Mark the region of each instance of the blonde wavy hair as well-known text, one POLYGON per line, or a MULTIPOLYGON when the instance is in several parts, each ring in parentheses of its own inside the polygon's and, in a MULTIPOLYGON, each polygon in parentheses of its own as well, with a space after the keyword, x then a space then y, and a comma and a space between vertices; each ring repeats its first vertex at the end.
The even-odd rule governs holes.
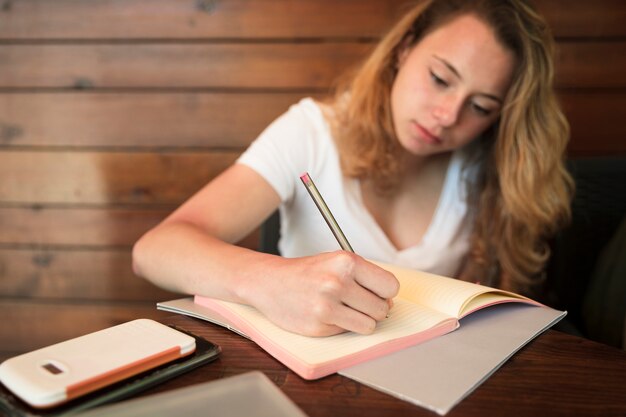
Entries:
POLYGON ((394 133, 390 102, 390 91, 396 75, 399 52, 416 44, 429 32, 463 14, 473 14, 490 26, 499 42, 515 54, 517 66, 498 121, 474 141, 475 161, 482 168, 477 183, 471 185, 470 205, 475 218, 470 251, 460 277, 510 290, 530 294, 541 280, 541 273, 549 256, 548 239, 569 220, 573 182, 564 165, 564 156, 569 136, 569 125, 561 110, 553 88, 553 63, 554 41, 544 20, 525 0, 425 0, 418 3, 392 28, 358 69, 337 86, 332 103, 334 114, 332 128, 339 150, 343 172, 350 177, 370 180, 380 193, 393 189, 402 174, 400 161, 404 152, 394 133))

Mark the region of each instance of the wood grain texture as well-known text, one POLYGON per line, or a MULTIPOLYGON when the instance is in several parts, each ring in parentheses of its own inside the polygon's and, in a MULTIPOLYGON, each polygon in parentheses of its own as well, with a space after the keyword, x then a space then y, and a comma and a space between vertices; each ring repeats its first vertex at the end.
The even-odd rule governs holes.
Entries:
POLYGON ((209 150, 232 149, 241 151, 277 117, 308 93, 229 93, 193 91, 185 92, 131 92, 109 93, 90 91, 89 92, 37 93, 8 93, 0 95, 0 147, 24 146, 98 148, 159 148, 189 148, 209 150))
MULTIPOLYGON (((172 209, 162 208, 71 207, 20 207, 0 207, 0 245, 5 248, 58 247, 82 249, 105 248, 129 248, 148 230, 156 225, 168 215, 172 209)), ((259 231, 255 230, 240 242, 241 246, 253 249, 257 247, 259 231)))
MULTIPOLYGON (((5 0, 0 19, 0 39, 20 40, 47 39, 161 39, 165 37, 172 39, 234 39, 349 37, 377 37, 389 27, 412 2, 405 0, 328 0, 304 1, 276 0, 183 0, 179 1, 161 0, 131 0, 121 1, 93 0, 86 2, 79 0, 56 0, 52 2, 45 0, 5 0)), ((537 9, 545 15, 556 37, 626 37, 626 6, 622 0, 534 0, 537 9)))
POLYGON ((622 38, 626 36, 626 27, 623 23, 626 19, 626 3, 621 0, 597 0, 593 1, 581 0, 534 0, 537 10, 544 15, 554 36, 564 38, 622 38))
POLYGON ((38 249, 0 249, 0 270, 4 276, 0 283, 0 297, 18 298, 29 297, 40 299, 60 300, 69 298, 86 302, 90 300, 97 301, 141 301, 148 302, 176 298, 177 294, 162 290, 147 281, 136 276, 132 271, 131 253, 129 248, 89 250, 85 249, 68 250, 50 248, 38 249))
POLYGON ((45 245, 78 247, 82 246, 93 247, 129 247, 144 233, 163 219, 172 210, 164 209, 142 209, 99 207, 92 208, 62 207, 0 207, 0 244, 9 245, 34 246, 40 247, 45 245))
POLYGON ((0 201, 22 203, 55 203, 74 204, 78 203, 101 204, 180 204, 235 161, 240 152, 191 152, 169 153, 127 152, 92 152, 0 151, 0 197, 0 201))
POLYGON ((607 156, 619 154, 626 155, 626 125, 620 122, 626 115, 626 92, 616 91, 591 92, 583 90, 578 91, 568 91, 561 94, 561 101, 566 115, 570 124, 572 138, 569 147, 569 156, 607 156))
POLYGON ((351 37, 376 37, 397 17, 407 0, 326 0, 304 1, 276 0, 131 0, 121 1, 91 0, 87 2, 79 0, 22 0, 7 2, 0 16, 0 39, 161 39, 165 37, 173 39, 229 39, 351 37))
POLYGON ((598 40, 594 41, 584 40, 573 41, 565 40, 558 43, 555 58, 555 83, 559 89, 571 88, 582 89, 586 88, 595 89, 621 89, 622 93, 626 85, 626 43, 623 39, 614 40, 598 40))
POLYGON ((156 310, 154 302, 117 303, 69 302, 57 302, 53 301, 10 299, 0 299, 0 316, 2 320, 0 324, 0 352, 26 352, 99 330, 138 318, 147 318, 156 319, 163 318, 165 314, 156 310))
POLYGON ((327 88, 335 77, 357 62, 373 46, 367 43, 351 42, 312 43, 198 44, 48 44, 4 45, 0 50, 0 70, 4 75, 0 82, 0 87, 21 88, 206 88, 262 88, 317 89, 327 88))
MULTIPOLYGON (((0 71, 4 74, 0 81, 0 88, 50 88, 83 89, 111 88, 156 89, 275 89, 328 90, 340 75, 357 65, 374 47, 370 42, 330 42, 316 43, 265 43, 243 44, 239 43, 149 44, 31 44, 4 45, 0 50, 0 71)), ((559 43, 555 63, 557 72, 556 83, 557 87, 626 87, 626 75, 622 69, 626 66, 626 40, 588 42, 568 40, 559 43), (612 65, 598 65, 609 61, 612 65)))

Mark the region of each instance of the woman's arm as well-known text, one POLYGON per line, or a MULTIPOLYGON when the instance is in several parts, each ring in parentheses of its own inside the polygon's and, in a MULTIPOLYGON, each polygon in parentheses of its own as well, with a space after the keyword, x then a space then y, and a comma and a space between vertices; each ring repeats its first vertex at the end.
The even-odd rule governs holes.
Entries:
POLYGON ((234 165, 227 170, 193 196, 161 223, 144 235, 133 247, 133 265, 135 272, 162 287, 176 292, 205 295, 233 301, 242 302, 232 290, 237 281, 230 282, 233 267, 229 266, 227 271, 220 270, 221 264, 232 264, 227 260, 233 257, 256 257, 255 252, 242 250, 230 244, 239 241, 261 223, 279 204, 279 198, 270 185, 251 169, 242 165, 234 165), (227 262, 218 262, 217 253, 227 262), (219 276, 219 280, 207 279, 207 277, 219 276))
POLYGON ((391 274, 353 254, 340 251, 301 258, 289 259, 257 252, 233 245, 254 229, 279 206, 280 198, 271 186, 257 173, 245 165, 235 164, 202 189, 160 224, 145 234, 133 247, 133 268, 137 274, 166 289, 189 294, 197 294, 252 305, 281 327, 296 332, 309 335, 328 335, 350 330, 362 333, 372 333, 377 322, 386 316, 390 305, 387 300, 398 294, 398 282, 391 274))

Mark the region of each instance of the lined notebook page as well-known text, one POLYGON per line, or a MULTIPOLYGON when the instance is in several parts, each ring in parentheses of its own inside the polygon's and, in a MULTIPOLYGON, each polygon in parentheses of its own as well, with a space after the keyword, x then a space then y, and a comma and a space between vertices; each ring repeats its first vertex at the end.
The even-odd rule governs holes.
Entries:
MULTIPOLYGON (((407 269, 377 262, 373 262, 394 274, 400 283, 400 291, 399 296, 406 299, 432 308, 452 317, 459 318, 464 307, 469 301, 477 295, 498 290, 468 282, 419 271, 407 269)), ((499 296, 499 300, 507 299, 507 300, 519 298, 512 294, 499 296)), ((490 304, 487 300, 483 305, 490 304)))
POLYGON ((272 351, 273 355, 277 350, 285 354, 295 357, 308 364, 319 364, 361 351, 386 341, 411 335, 429 329, 451 318, 427 308, 419 306, 401 299, 395 299, 393 307, 388 318, 379 323, 374 333, 369 335, 361 335, 349 332, 327 337, 309 337, 296 334, 279 328, 254 308, 244 305, 200 297, 196 297, 196 302, 216 309, 235 324, 243 331, 252 336, 251 328, 262 334, 264 338, 278 349, 272 351), (241 320, 246 323, 234 323, 241 320))

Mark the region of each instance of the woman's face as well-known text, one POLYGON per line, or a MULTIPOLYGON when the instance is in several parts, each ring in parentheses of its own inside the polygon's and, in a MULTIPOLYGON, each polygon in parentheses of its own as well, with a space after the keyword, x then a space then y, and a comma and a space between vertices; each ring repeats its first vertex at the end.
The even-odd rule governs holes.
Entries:
POLYGON ((392 87, 391 100, 394 128, 401 145, 412 155, 425 156, 453 150, 461 147, 475 139, 498 119, 505 96, 511 82, 515 61, 513 53, 504 47, 496 40, 490 27, 472 15, 461 15, 431 32, 414 46, 401 52, 398 61, 398 72, 392 87))

